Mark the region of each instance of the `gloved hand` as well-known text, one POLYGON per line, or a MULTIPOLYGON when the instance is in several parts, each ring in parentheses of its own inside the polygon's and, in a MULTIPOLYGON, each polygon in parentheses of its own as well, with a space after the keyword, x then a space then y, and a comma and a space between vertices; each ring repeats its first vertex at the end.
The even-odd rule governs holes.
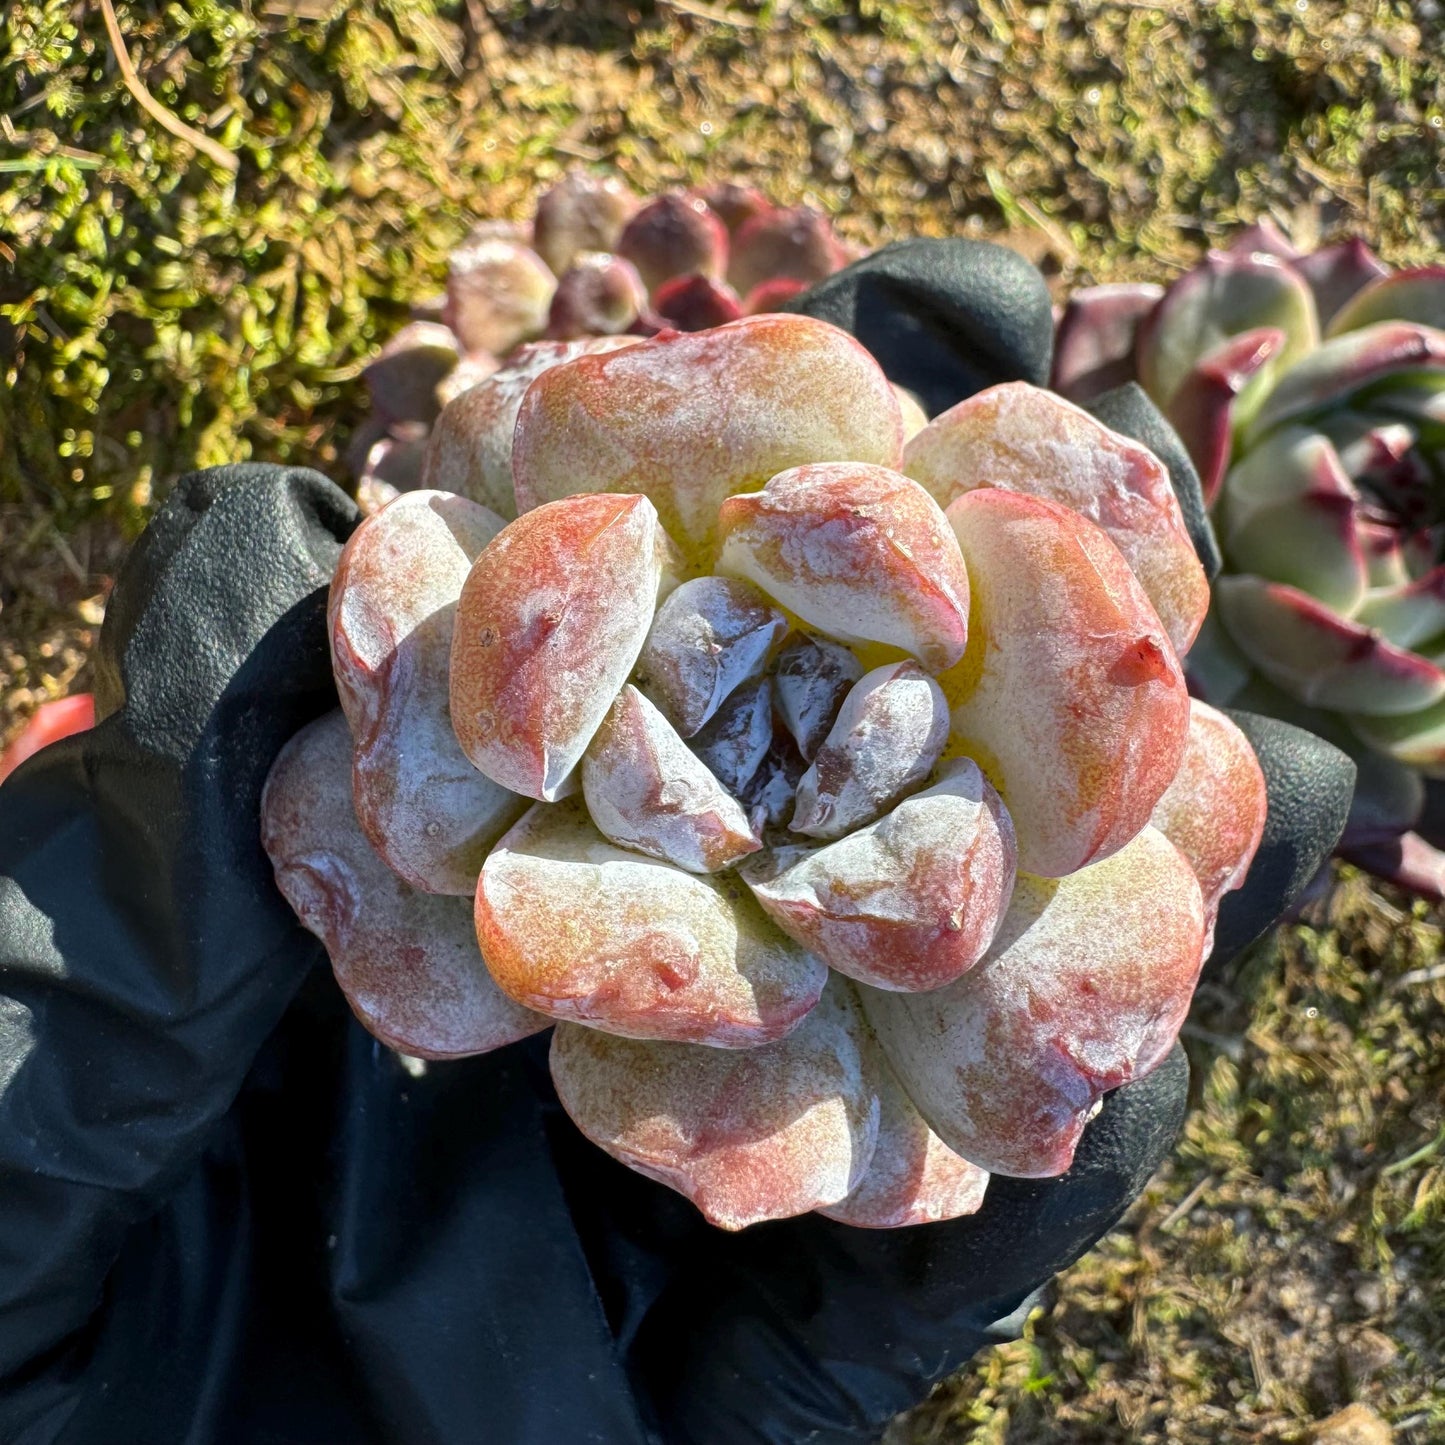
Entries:
MULTIPOLYGON (((1114 1224, 1170 1148, 1184 1113, 1189 1072, 1182 1053, 1106 1101, 1067 1175, 1049 1180, 994 1179, 978 1216, 894 1232, 853 1229, 813 1215, 728 1235, 708 1227, 683 1199, 620 1166, 582 1139, 558 1108, 537 1039, 471 1060, 417 1067, 393 1056, 355 1023, 316 944, 277 893, 257 835, 260 790, 276 752, 299 726, 335 705, 324 630, 325 588, 356 510, 325 478, 301 469, 241 465, 183 477, 121 571, 96 661, 97 729, 44 750, 0 788, 0 1436, 16 1445, 503 1442, 507 1445, 747 1445, 865 1440, 981 1345, 1014 1333, 1036 1290, 1114 1224)), ((1217 930, 1220 955, 1240 947, 1275 919, 1332 848, 1347 811, 1353 771, 1342 753, 1285 724, 1239 716, 1264 764, 1272 806, 1265 842, 1246 888, 1226 899, 1217 930)), ((901 330, 929 327, 961 358, 979 353, 957 303, 939 322, 938 288, 957 300, 957 254, 946 268, 912 268, 893 293, 901 330)))

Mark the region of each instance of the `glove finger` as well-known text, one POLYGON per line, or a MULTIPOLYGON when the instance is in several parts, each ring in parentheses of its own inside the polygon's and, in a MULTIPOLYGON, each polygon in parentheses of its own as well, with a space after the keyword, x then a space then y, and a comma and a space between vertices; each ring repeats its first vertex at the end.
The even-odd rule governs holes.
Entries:
POLYGON ((919 1401, 931 1385, 982 1346, 1017 1333, 1029 1297, 1055 1273, 1071 1264, 1116 1223, 1172 1147, 1184 1115, 1190 1071, 1178 1045, 1151 1075, 1110 1095, 1080 1142, 1074 1165, 1064 1176, 1043 1180, 993 1178, 981 1210, 970 1218, 894 1231, 853 1229, 815 1215, 701 1240, 696 1254, 678 1266, 643 1324, 631 1353, 631 1372, 654 1403, 669 1445, 830 1445, 874 1439, 887 1418, 919 1401))
POLYGON ((1217 967, 1242 951, 1282 917, 1328 859, 1339 840, 1348 817, 1356 776, 1355 764, 1344 752, 1312 733, 1276 718, 1225 708, 1253 746, 1266 779, 1268 810, 1262 842, 1243 886, 1221 900, 1211 964, 1217 967))
POLYGON ((781 309, 820 318, 852 333, 877 360, 888 378, 916 393, 931 417, 989 386, 1018 379, 1046 386, 1050 372, 1053 340, 1052 303, 1039 271, 1014 251, 992 243, 959 239, 917 239, 884 246, 784 304, 781 309))
POLYGON ((333 702, 324 629, 325 588, 355 508, 320 475, 296 469, 240 467, 182 478, 121 575, 100 645, 107 718, 93 731, 61 742, 22 766, 0 789, 0 1256, 16 1265, 0 1271, 0 1376, 53 1345, 89 1315, 128 1225, 151 1208, 196 1156, 210 1127, 229 1107, 253 1056, 318 953, 274 888, 255 824, 260 791, 271 760, 292 731, 333 702))

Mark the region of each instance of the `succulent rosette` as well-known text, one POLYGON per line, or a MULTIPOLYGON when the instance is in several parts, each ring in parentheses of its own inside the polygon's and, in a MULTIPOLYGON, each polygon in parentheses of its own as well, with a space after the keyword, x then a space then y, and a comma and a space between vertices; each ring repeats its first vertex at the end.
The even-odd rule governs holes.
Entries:
POLYGON ((976 1211, 992 1174, 1059 1175, 1105 1092, 1150 1072, 1172 1048, 1208 948, 1220 897, 1244 880, 1266 819, 1264 774, 1241 730, 1187 693, 1180 659, 1204 621, 1209 589, 1165 469, 1150 451, 1027 382, 988 387, 908 433, 898 395, 872 356, 848 332, 806 315, 763 315, 562 357, 477 408, 511 416, 509 446, 483 427, 432 451, 427 482, 365 520, 346 546, 330 592, 330 640, 341 709, 298 733, 274 766, 263 802, 263 837, 283 893, 326 946, 355 1013, 386 1044, 427 1059, 483 1052, 555 1025, 550 1063, 559 1100, 584 1134, 629 1167, 677 1189, 724 1229, 816 1210, 853 1225, 892 1228, 976 1211))
POLYGON ((372 416, 353 441, 352 460, 363 510, 374 510, 402 490, 428 484, 421 476, 428 436, 444 407, 477 382, 502 369, 526 388, 539 359, 598 338, 648 336, 664 328, 697 331, 770 310, 839 270, 852 256, 825 216, 807 205, 777 206, 753 186, 727 182, 641 198, 619 179, 574 168, 538 197, 531 225, 491 220, 479 222, 450 256, 445 294, 416 310, 416 318, 392 338, 363 374, 372 401, 372 416))
POLYGON ((1202 692, 1219 703, 1237 701, 1305 723, 1346 747, 1363 763, 1350 837, 1357 844, 1387 837, 1413 824, 1424 798, 1420 776, 1445 773, 1445 266, 1392 272, 1357 240, 1301 255, 1270 225, 1252 228, 1169 287, 1099 287, 1075 297, 1061 319, 1054 381, 1080 400, 1135 374, 1179 432, 1199 469, 1225 562, 1206 639, 1190 664, 1202 692))

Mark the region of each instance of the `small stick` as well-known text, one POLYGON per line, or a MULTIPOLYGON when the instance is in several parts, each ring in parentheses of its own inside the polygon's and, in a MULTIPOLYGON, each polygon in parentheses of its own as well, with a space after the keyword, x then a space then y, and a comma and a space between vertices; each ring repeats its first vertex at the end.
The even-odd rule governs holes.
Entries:
POLYGON ((130 59, 111 0, 99 0, 109 39, 125 86, 140 106, 169 133, 193 145, 224 170, 233 174, 239 169, 239 157, 215 141, 191 127, 167 110, 150 94, 137 73, 130 59))

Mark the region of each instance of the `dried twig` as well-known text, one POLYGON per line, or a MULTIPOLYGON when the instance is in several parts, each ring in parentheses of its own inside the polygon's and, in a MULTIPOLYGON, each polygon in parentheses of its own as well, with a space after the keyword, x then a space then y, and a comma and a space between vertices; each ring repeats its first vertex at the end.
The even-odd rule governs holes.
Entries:
POLYGON ((167 110, 148 91, 131 62, 111 0, 99 0, 110 43, 125 86, 136 101, 155 121, 171 134, 190 143, 223 169, 233 174, 239 169, 239 159, 235 154, 187 124, 167 110))

